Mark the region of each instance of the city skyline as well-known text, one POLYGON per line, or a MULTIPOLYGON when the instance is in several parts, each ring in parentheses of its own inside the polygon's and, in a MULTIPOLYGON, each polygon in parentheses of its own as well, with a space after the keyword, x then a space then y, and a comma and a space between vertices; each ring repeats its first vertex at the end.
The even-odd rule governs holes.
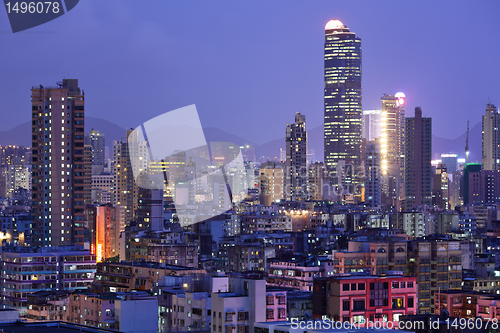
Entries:
MULTIPOLYGON (((163 112, 194 103, 198 106, 203 127, 214 126, 249 137, 260 143, 279 137, 291 111, 304 113, 308 118, 308 128, 322 125, 321 86, 322 32, 329 19, 338 19, 363 39, 363 110, 378 109, 381 94, 401 91, 406 93, 409 111, 420 105, 434 120, 435 135, 454 138, 466 129, 466 121, 470 119, 471 127, 478 123, 488 101, 498 106, 495 79, 500 71, 500 66, 494 61, 495 45, 487 44, 491 34, 476 34, 475 30, 488 32, 499 31, 497 20, 487 18, 495 13, 496 3, 464 4, 451 8, 444 3, 433 4, 434 11, 427 10, 425 3, 415 8, 411 5, 388 2, 384 5, 372 4, 356 9, 352 5, 323 3, 303 5, 293 3, 288 7, 266 4, 266 16, 256 7, 232 4, 221 7, 200 7, 193 11, 178 3, 168 5, 153 3, 167 11, 167 20, 160 21, 160 14, 148 14, 132 2, 103 4, 103 10, 118 12, 117 19, 97 12, 96 4, 82 3, 75 10, 56 21, 16 35, 1 34, 7 49, 0 59, 12 65, 5 69, 5 77, 16 77, 16 86, 2 81, 2 96, 5 110, 19 113, 19 117, 8 117, 0 129, 4 130, 30 119, 21 111, 27 109, 25 86, 54 82, 64 77, 78 78, 92 98, 88 103, 88 116, 100 116, 125 128, 132 127, 163 112), (56 52, 50 50, 38 56, 47 67, 41 71, 27 61, 28 50, 47 45, 55 45, 69 33, 81 35, 85 49, 69 57, 55 57, 56 52), (207 31, 196 44, 203 52, 199 53, 184 41, 197 37, 199 24, 207 31), (258 133, 241 118, 253 119, 265 116, 270 120, 260 125, 258 133), (395 14, 380 24, 379 16, 388 8, 394 8, 395 14), (445 125, 448 117, 456 119, 457 125, 452 128, 445 125), (125 102, 112 97, 124 93, 131 97, 125 102), (463 66, 472 56, 479 60, 472 66, 463 66), (482 45, 489 45, 489 52, 476 52, 482 45), (445 9, 451 11, 450 18, 439 16, 445 9), (287 57, 280 55, 282 46, 290 51, 287 57), (134 97, 151 93, 148 99, 134 97), (134 17, 136 24, 124 26, 134 17), (432 30, 437 38, 426 38, 432 30), (250 26, 241 22, 260 22, 250 26), (110 41, 109 34, 119 34, 110 41), (213 15, 206 17, 204 9, 213 15), (293 32, 287 35, 285 26, 293 32), (295 22, 290 25, 285 24, 291 19, 295 22), (74 20, 80 14, 82 20, 74 20), (75 60, 82 66, 74 66, 75 60), (482 83, 470 85, 470 81, 482 83)), ((1 23, 0 30, 8 30, 6 21, 1 23)))
MULTIPOLYGON (((0 136, 0 144, 24 134, 32 146, 0 145, 0 327, 38 324, 51 330, 78 328, 81 332, 104 328, 113 331, 155 333, 291 333, 295 322, 332 321, 339 333, 362 327, 383 333, 384 327, 423 333, 400 323, 448 323, 451 317, 497 330, 500 312, 500 234, 500 112, 489 94, 499 94, 494 78, 500 67, 493 55, 500 51, 493 46, 486 53, 476 47, 490 45, 491 34, 471 34, 472 29, 498 26, 474 14, 492 12, 493 5, 423 8, 390 1, 362 6, 330 3, 249 6, 227 2, 221 15, 219 3, 191 8, 179 3, 115 1, 98 5, 86 2, 57 21, 12 36, 3 34, 10 63, 5 73, 36 51, 37 60, 28 62, 12 84, 0 92, 4 108, 22 110, 8 113, 3 127, 28 115, 26 123, 0 136), (467 134, 453 141, 453 152, 433 151, 433 127, 443 136, 462 133, 462 123, 467 124, 467 134), (15 93, 20 85, 30 96, 15 93), (480 129, 482 149, 475 146, 480 129), (473 163, 481 152, 481 163, 473 163)), ((16 19, 29 18, 45 3, 20 2, 16 19)), ((301 333, 329 332, 334 328, 310 328, 301 333)), ((76 4, 79 0, 55 2, 60 14, 59 4, 76 4)))

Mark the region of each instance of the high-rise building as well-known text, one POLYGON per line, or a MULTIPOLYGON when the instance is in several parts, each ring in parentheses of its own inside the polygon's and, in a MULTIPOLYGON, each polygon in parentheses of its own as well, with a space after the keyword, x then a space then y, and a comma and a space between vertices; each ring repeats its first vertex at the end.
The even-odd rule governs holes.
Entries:
POLYGON ((479 163, 467 163, 464 168, 461 187, 461 192, 463 200, 463 204, 467 205, 474 202, 479 202, 479 173, 483 166, 479 163))
POLYGON ((119 255, 119 237, 123 227, 120 223, 119 214, 120 207, 114 207, 110 204, 102 205, 86 205, 87 222, 88 221, 90 236, 90 247, 91 253, 95 255, 98 263, 112 257, 119 255))
MULTIPOLYGON (((132 165, 130 159, 128 144, 127 139, 124 139, 114 142, 114 202, 115 205, 123 207, 123 212, 125 215, 125 224, 128 225, 134 220, 134 213, 137 208, 138 196, 138 187, 134 180, 132 165)), ((131 131, 127 131, 127 137, 130 135, 131 131)))
POLYGON ((381 139, 380 137, 381 151, 382 198, 383 197, 382 203, 399 207, 399 202, 404 198, 404 166, 405 144, 405 96, 402 92, 394 95, 388 95, 384 94, 382 98, 381 125, 381 139))
POLYGON ((368 141, 373 141, 380 137, 382 133, 381 121, 382 119, 381 110, 363 110, 362 127, 362 138, 368 141))
POLYGON ((416 275, 418 283, 418 310, 420 314, 430 313, 434 313, 434 295, 441 290, 446 290, 461 289, 462 279, 462 250, 459 241, 451 240, 437 236, 427 236, 424 238, 420 238, 413 241, 409 244, 408 252, 409 274, 416 275))
POLYGON ((380 166, 380 147, 378 141, 369 141, 366 146, 365 155, 365 202, 368 206, 375 207, 381 205, 381 189, 380 166))
POLYGON ((92 147, 89 145, 85 144, 84 147, 84 201, 85 205, 90 204, 92 203, 91 199, 92 181, 92 147))
POLYGON ((92 129, 90 132, 85 134, 85 144, 91 146, 92 158, 91 165, 92 163, 92 174, 100 174, 103 170, 106 163, 105 156, 105 135, 97 130, 92 129))
POLYGON ((137 223, 139 228, 147 230, 156 231, 161 231, 164 229, 163 222, 163 189, 153 189, 139 188, 138 197, 138 206, 136 214, 137 223))
POLYGON ((482 160, 483 170, 500 170, 500 114, 497 109, 493 104, 488 103, 486 108, 485 115, 482 116, 482 160))
POLYGON ((84 93, 78 86, 78 79, 65 79, 54 87, 33 87, 31 91, 32 103, 32 212, 33 219, 32 234, 32 244, 47 246, 83 245, 84 239, 84 93))
POLYGON ((285 200, 290 201, 299 201, 307 199, 307 133, 305 127, 305 115, 298 113, 295 116, 295 123, 291 124, 287 124, 286 133, 286 150, 285 173, 285 200))
POLYGON ((448 174, 453 174, 456 170, 457 172, 457 167, 458 161, 457 163, 458 158, 458 154, 454 153, 450 154, 441 154, 441 162, 446 168, 448 172, 448 174))
POLYGON ((284 173, 283 164, 272 161, 268 161, 268 162, 261 164, 259 171, 259 200, 261 205, 267 206, 271 206, 272 203, 283 199, 283 190, 284 188, 283 183, 283 179, 284 173))
POLYGON ((337 175, 337 179, 346 180, 342 185, 349 193, 353 194, 356 200, 361 200, 361 174, 362 156, 361 149, 362 127, 361 63, 361 39, 352 32, 338 20, 330 20, 325 27, 324 62, 324 78, 325 82, 324 91, 324 161, 327 169, 348 173, 347 175, 337 175), (346 167, 337 167, 342 160, 346 167))
POLYGON ((405 136, 406 134, 405 152, 405 210, 410 210, 415 206, 419 206, 426 205, 431 206, 432 202, 431 190, 432 176, 431 157, 432 149, 432 119, 428 117, 422 118, 422 109, 418 106, 415 110, 415 117, 406 119, 405 136))
POLYGON ((317 162, 308 166, 308 194, 310 200, 319 201, 323 200, 323 190, 324 192, 323 184, 325 177, 325 168, 323 162, 317 162))
POLYGON ((450 207, 450 203, 449 186, 450 183, 446 166, 443 164, 438 164, 436 168, 436 172, 433 176, 432 187, 432 202, 433 206, 437 206, 447 211, 450 207))

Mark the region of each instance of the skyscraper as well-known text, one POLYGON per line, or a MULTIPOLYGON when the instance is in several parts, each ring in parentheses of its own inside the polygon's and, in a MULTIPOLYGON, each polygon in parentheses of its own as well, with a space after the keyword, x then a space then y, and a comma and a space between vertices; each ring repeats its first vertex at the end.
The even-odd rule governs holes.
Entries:
POLYGON ((380 146, 378 141, 369 141, 366 146, 365 155, 365 203, 369 206, 373 207, 380 206, 381 202, 381 190, 380 167, 380 146))
POLYGON ((286 150, 285 173, 285 181, 284 196, 286 201, 298 201, 307 199, 307 133, 305 127, 305 116, 298 113, 295 116, 295 123, 291 124, 287 124, 286 133, 286 150))
POLYGON ((415 117, 411 118, 406 118, 405 135, 406 133, 405 154, 405 210, 410 210, 415 206, 428 205, 429 207, 432 203, 431 189, 432 179, 431 154, 432 150, 432 123, 431 118, 423 118, 421 108, 417 107, 415 110, 415 117))
POLYGON ((335 169, 339 172, 338 162, 344 161, 348 175, 338 175, 338 179, 347 179, 349 184, 341 184, 348 187, 348 192, 353 193, 359 200, 361 193, 361 182, 360 171, 362 158, 361 149, 362 125, 361 63, 361 40, 338 20, 330 20, 325 27, 324 62, 325 71, 324 76, 324 106, 324 160, 327 170, 335 169))
POLYGON ((78 86, 78 79, 65 79, 54 87, 35 87, 31 88, 32 106, 32 211, 32 245, 47 246, 84 245, 84 93, 78 86))
MULTIPOLYGON (((138 187, 134 181, 132 166, 130 161, 130 157, 127 139, 122 139, 122 140, 114 142, 114 172, 113 170, 114 178, 114 204, 123 207, 122 211, 125 215, 124 219, 125 225, 129 225, 134 219, 134 213, 137 208, 138 192, 138 187)), ((127 137, 130 135, 131 131, 127 131, 127 137)))
POLYGON ((488 103, 486 108, 485 115, 482 116, 482 160, 483 170, 500 170, 500 114, 497 109, 493 104, 488 103))
POLYGON ((85 134, 85 144, 92 146, 92 162, 91 160, 92 168, 92 174, 94 175, 102 173, 104 168, 105 162, 105 135, 97 130, 92 129, 90 132, 85 134))
POLYGON ((404 166, 405 144, 405 96, 402 92, 394 95, 388 95, 384 94, 382 98, 381 127, 381 164, 382 186, 382 203, 386 205, 391 205, 399 207, 399 202, 404 195, 404 166))

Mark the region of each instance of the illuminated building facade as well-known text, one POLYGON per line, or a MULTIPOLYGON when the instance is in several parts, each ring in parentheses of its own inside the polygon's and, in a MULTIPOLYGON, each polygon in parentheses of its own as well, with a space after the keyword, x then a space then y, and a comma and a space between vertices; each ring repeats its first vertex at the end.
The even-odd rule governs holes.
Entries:
POLYGON ((381 189, 380 166, 380 146, 377 139, 377 141, 370 141, 366 144, 365 155, 365 202, 368 206, 375 207, 380 206, 381 202, 381 189))
POLYGON ((382 197, 382 203, 385 204, 399 207, 399 203, 404 195, 404 165, 405 143, 405 96, 402 92, 394 95, 385 95, 381 98, 382 102, 381 123, 381 135, 380 140, 381 150, 382 197))
POLYGON ((362 134, 362 138, 368 141, 373 141, 380 137, 382 132, 381 123, 382 114, 381 116, 381 110, 367 110, 363 111, 362 134))
POLYGON ((85 144, 91 146, 91 152, 92 158, 91 162, 92 168, 92 175, 99 174, 103 171, 105 163, 105 137, 103 133, 99 133, 99 131, 92 129, 89 133, 85 134, 85 144))
POLYGON ((433 176, 432 193, 432 200, 433 206, 438 206, 443 209, 447 210, 450 209, 449 186, 450 181, 449 181, 447 169, 444 164, 438 164, 436 168, 436 172, 433 176))
POLYGON ((362 105, 361 82, 361 40, 338 20, 330 20, 325 28, 324 61, 324 78, 325 82, 324 91, 324 160, 327 170, 341 170, 348 174, 336 177, 343 180, 342 185, 347 188, 348 193, 354 194, 356 200, 361 199, 361 179, 359 175, 362 162, 361 144, 362 130, 362 105), (339 161, 345 162, 346 168, 338 168, 339 161))
POLYGON ((452 174, 459 169, 457 167, 458 163, 458 154, 441 154, 441 162, 446 168, 449 174, 452 174))
POLYGON ((287 124, 286 133, 286 150, 285 173, 285 200, 290 201, 299 201, 307 199, 307 133, 305 127, 305 115, 298 113, 295 116, 295 123, 291 124, 287 124))
POLYGON ((283 199, 283 188, 284 190, 283 181, 284 172, 283 169, 283 164, 274 162, 269 160, 268 162, 261 164, 259 171, 259 200, 261 205, 267 206, 271 206, 272 203, 283 199))
POLYGON ((323 182, 325 178, 325 171, 323 162, 317 162, 308 166, 308 192, 310 200, 319 201, 323 200, 323 191, 325 190, 323 187, 323 182))
POLYGON ((78 86, 78 79, 65 79, 55 87, 33 87, 31 91, 32 103, 32 213, 33 220, 32 231, 32 245, 51 246, 84 245, 84 180, 85 176, 84 163, 84 93, 78 86))
POLYGON ((488 103, 486 108, 485 115, 482 116, 482 166, 483 170, 500 170, 500 114, 497 109, 493 104, 488 103))
POLYGON ((101 262, 111 257, 117 256, 119 253, 119 235, 121 227, 117 212, 117 210, 109 204, 101 206, 95 205, 90 205, 86 207, 87 218, 89 226, 91 241, 90 247, 91 251, 96 257, 97 262, 101 262))
MULTIPOLYGON (((114 201, 115 205, 123 207, 123 212, 125 215, 125 224, 129 225, 134 218, 134 213, 137 208, 138 196, 138 187, 134 181, 134 178, 132 166, 130 159, 128 143, 126 139, 122 139, 122 140, 114 142, 114 201)), ((131 131, 127 131, 127 137, 130 135, 131 131)))
POLYGON ((4 307, 18 309, 21 315, 25 315, 27 311, 28 296, 38 291, 51 291, 87 289, 92 282, 96 268, 96 257, 87 251, 72 251, 52 246, 51 248, 40 248, 34 252, 32 248, 12 248, 7 251, 4 247, 0 263, 2 268, 0 271, 3 284, 2 298, 4 307))
POLYGON ((415 117, 411 118, 406 118, 405 137, 405 197, 405 210, 410 210, 415 206, 419 206, 426 205, 431 206, 432 202, 431 190, 432 176, 431 157, 432 149, 432 119, 427 117, 423 118, 421 107, 415 108, 415 117))

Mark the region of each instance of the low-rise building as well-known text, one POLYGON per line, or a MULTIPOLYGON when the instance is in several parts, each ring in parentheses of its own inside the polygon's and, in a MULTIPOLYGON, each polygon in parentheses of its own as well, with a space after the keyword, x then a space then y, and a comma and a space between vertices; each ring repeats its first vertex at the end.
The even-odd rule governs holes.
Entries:
POLYGON ((417 314, 417 282, 416 277, 397 275, 375 276, 352 275, 337 277, 320 278, 314 280, 313 302, 313 317, 318 319, 329 318, 338 321, 353 323, 364 327, 368 323, 385 322, 391 322, 396 328, 401 315, 417 314))
POLYGON ((37 249, 16 247, 18 248, 3 248, 1 260, 1 270, 3 306, 18 309, 23 316, 27 313, 27 299, 30 294, 40 291, 76 290, 85 289, 92 283, 96 269, 96 257, 87 251, 68 251, 68 249, 48 248, 41 248, 37 249))
POLYGON ((98 292, 128 292, 134 290, 149 290, 153 288, 163 276, 169 275, 174 276, 187 276, 191 274, 206 274, 205 270, 195 268, 171 265, 167 265, 156 263, 140 263, 132 262, 110 263, 104 262, 98 264, 94 280, 91 287, 98 292))

